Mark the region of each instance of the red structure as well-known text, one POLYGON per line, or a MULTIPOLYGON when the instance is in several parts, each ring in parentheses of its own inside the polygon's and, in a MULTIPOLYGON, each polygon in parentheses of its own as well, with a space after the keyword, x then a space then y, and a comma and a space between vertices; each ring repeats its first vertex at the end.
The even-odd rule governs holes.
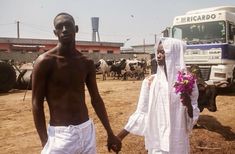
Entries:
MULTIPOLYGON (((16 51, 25 52, 43 52, 47 51, 52 48, 56 46, 58 41, 57 40, 41 39, 18 38, 6 38, 0 37, 0 52, 18 52, 16 51)), ((102 42, 82 41, 76 41, 76 46, 77 50, 78 50, 85 53, 107 53, 120 54, 120 47, 124 46, 123 45, 123 43, 106 42, 102 42)))

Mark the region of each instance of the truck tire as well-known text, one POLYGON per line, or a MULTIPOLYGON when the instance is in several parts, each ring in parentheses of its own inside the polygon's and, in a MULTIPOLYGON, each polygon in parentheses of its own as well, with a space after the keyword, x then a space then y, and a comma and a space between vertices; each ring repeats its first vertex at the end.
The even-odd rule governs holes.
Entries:
POLYGON ((235 67, 233 71, 233 76, 232 81, 235 86, 235 67))
POLYGON ((4 62, 0 62, 0 93, 4 93, 7 92, 12 89, 14 85, 16 82, 16 73, 13 67, 9 64, 4 62))
POLYGON ((234 94, 235 92, 235 69, 234 67, 233 73, 233 77, 231 82, 233 82, 231 88, 231 90, 234 94))

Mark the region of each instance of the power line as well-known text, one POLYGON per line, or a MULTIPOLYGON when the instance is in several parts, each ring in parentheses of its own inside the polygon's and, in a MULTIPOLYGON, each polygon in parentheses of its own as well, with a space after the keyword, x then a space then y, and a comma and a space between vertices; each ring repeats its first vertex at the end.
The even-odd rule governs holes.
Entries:
MULTIPOLYGON (((47 30, 43 28, 40 28, 43 26, 34 24, 23 22, 19 22, 24 26, 26 26, 31 28, 36 29, 43 32, 50 34, 53 32, 47 30)), ((129 35, 117 34, 104 33, 100 33, 100 36, 108 37, 112 37, 125 38, 134 37, 133 35, 129 35)), ((89 37, 92 32, 80 31, 79 30, 78 35, 80 34, 85 35, 89 35, 89 37)), ((135 35, 135 37, 142 36, 140 33, 139 35, 135 35)))
POLYGON ((4 26, 16 24, 14 23, 2 23, 4 24, 0 24, 0 26, 4 26))
POLYGON ((39 30, 40 31, 50 34, 49 33, 51 34, 52 32, 42 28, 41 27, 40 25, 31 24, 23 22, 21 22, 21 24, 27 27, 28 27, 39 30))

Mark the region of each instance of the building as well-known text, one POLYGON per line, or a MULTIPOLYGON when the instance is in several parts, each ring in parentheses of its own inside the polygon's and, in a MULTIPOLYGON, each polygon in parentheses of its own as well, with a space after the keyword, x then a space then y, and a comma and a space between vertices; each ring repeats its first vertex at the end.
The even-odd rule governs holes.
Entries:
POLYGON ((154 53, 154 44, 148 44, 144 45, 135 45, 130 47, 132 48, 122 48, 121 51, 122 54, 133 54, 133 58, 134 57, 138 59, 144 59, 148 60, 152 57, 151 56, 150 54, 154 53))
MULTIPOLYGON (((52 48, 56 46, 58 41, 57 40, 41 39, 18 38, 8 38, 0 37, 0 52, 15 52, 19 51, 20 52, 43 52, 47 51, 52 48)), ((77 50, 78 50, 85 53, 105 53, 120 54, 120 47, 124 46, 123 45, 123 43, 105 42, 101 42, 81 41, 76 41, 76 46, 77 50)))
POLYGON ((154 50, 154 44, 148 44, 144 45, 138 45, 132 46, 134 52, 138 52, 147 53, 149 54, 153 52, 154 50))
POLYGON ((142 53, 146 54, 150 54, 153 53, 154 49, 154 44, 148 44, 144 45, 135 45, 130 47, 132 48, 125 48, 121 49, 121 52, 124 53, 128 53, 141 54, 139 53, 144 54, 142 53))

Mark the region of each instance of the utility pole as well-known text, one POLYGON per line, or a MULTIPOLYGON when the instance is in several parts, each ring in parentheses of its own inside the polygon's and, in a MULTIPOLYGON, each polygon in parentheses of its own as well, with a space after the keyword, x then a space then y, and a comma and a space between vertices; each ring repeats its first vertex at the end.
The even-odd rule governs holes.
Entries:
POLYGON ((17 21, 17 38, 20 38, 19 27, 19 21, 17 21))
POLYGON ((145 39, 143 39, 143 50, 145 54, 145 39))
POLYGON ((155 43, 156 45, 157 36, 158 35, 154 34, 155 43))

